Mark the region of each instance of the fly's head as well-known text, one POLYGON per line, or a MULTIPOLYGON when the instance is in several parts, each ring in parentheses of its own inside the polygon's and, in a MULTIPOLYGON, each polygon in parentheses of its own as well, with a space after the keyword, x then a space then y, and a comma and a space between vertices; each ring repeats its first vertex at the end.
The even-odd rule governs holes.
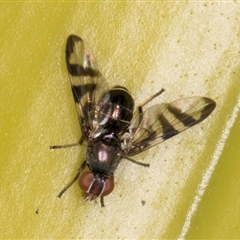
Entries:
POLYGON ((82 173, 78 180, 78 183, 83 192, 83 194, 85 201, 92 200, 96 201, 97 197, 103 197, 108 195, 113 191, 114 187, 114 177, 102 176, 96 173, 90 172, 92 171, 88 171, 83 173, 82 173))

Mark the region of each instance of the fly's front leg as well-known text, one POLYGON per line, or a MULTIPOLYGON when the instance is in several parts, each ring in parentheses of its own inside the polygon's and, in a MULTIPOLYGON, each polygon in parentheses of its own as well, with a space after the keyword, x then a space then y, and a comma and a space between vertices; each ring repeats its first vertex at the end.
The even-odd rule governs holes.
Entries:
POLYGON ((77 173, 73 179, 64 187, 58 195, 58 198, 62 198, 60 197, 66 192, 69 187, 71 187, 72 184, 77 180, 79 176, 86 166, 87 165, 85 160, 81 165, 79 169, 78 168, 77 173))
POLYGON ((101 195, 100 199, 101 207, 105 207, 104 203, 104 199, 101 195))

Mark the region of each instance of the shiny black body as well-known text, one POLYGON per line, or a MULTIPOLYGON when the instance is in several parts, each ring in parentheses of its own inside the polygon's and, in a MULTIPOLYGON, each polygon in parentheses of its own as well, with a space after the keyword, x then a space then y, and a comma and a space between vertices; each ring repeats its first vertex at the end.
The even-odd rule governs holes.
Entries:
MULTIPOLYGON (((95 138, 88 141, 88 145, 86 151, 86 160, 88 168, 93 172, 105 176, 112 176, 118 165, 122 157, 121 156, 122 149, 121 148, 121 142, 119 137, 129 125, 132 119, 133 115, 134 102, 132 98, 127 89, 119 86, 116 86, 107 93, 109 98, 109 104, 105 105, 104 109, 101 109, 101 117, 105 120, 103 125, 99 126, 101 129, 101 135, 95 138)), ((107 97, 104 95, 103 99, 107 97)))
MULTIPOLYGON (((85 200, 96 200, 97 197, 101 197, 101 203, 103 207, 103 196, 107 195, 113 190, 114 182, 114 173, 121 160, 125 159, 143 166, 150 166, 147 164, 138 162, 131 158, 139 153, 144 151, 172 137, 193 126, 208 117, 217 104, 211 99, 204 97, 193 97, 183 98, 176 100, 171 103, 162 103, 154 105, 143 111, 143 107, 154 98, 161 94, 164 90, 160 91, 154 95, 143 104, 138 107, 137 113, 133 116, 134 108, 134 100, 125 87, 117 86, 109 90, 108 85, 106 81, 99 71, 96 61, 91 51, 81 38, 75 35, 70 35, 67 40, 66 47, 66 63, 70 78, 72 91, 77 111, 80 127, 82 132, 82 136, 79 143, 86 142, 86 158, 79 168, 75 177, 60 193, 59 197, 78 179, 79 185, 84 192, 85 200), (86 173, 82 173, 87 166, 90 171, 86 173)), ((60 146, 54 146, 51 148, 60 148, 64 147, 75 146, 75 144, 60 146)))

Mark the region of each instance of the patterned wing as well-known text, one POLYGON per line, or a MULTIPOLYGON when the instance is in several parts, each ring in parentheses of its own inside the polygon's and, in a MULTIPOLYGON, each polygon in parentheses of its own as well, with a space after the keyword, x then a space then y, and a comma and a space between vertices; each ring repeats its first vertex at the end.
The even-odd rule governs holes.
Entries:
POLYGON ((101 101, 104 95, 108 92, 108 88, 107 84, 105 80, 101 74, 98 69, 97 62, 88 46, 84 42, 81 38, 75 35, 70 35, 67 40, 65 54, 66 63, 70 78, 71 86, 73 95, 77 110, 78 117, 84 139, 87 139, 89 133, 93 127, 93 122, 95 115, 95 111, 98 105, 101 101))
POLYGON ((126 156, 133 156, 154 146, 168 139, 197 124, 209 116, 214 109, 216 105, 214 101, 208 98, 202 97, 190 97, 176 100, 169 104, 164 103, 152 106, 141 114, 134 118, 129 128, 130 133, 131 137, 127 144, 127 151, 126 156))

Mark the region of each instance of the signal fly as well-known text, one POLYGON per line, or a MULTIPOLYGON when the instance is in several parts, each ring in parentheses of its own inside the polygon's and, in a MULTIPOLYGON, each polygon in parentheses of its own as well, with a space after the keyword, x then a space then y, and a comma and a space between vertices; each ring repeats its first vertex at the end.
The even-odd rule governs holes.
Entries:
POLYGON ((65 57, 67 69, 69 74, 72 92, 77 111, 78 119, 82 134, 78 143, 58 146, 50 146, 51 149, 70 147, 80 145, 85 142, 86 146, 85 151, 85 159, 78 169, 76 175, 69 184, 64 187, 58 196, 60 198, 67 189, 77 180, 82 191, 85 201, 92 200, 95 202, 98 197, 100 197, 101 206, 104 206, 103 198, 111 193, 114 188, 114 173, 120 162, 124 159, 145 167, 149 167, 149 164, 136 161, 132 157, 172 137, 197 124, 209 116, 216 106, 215 102, 209 98, 205 97, 188 97, 179 99, 169 103, 162 103, 151 106, 145 110, 144 107, 153 99, 159 96, 165 90, 162 89, 139 106, 134 115, 134 100, 127 89, 121 86, 116 86, 110 89, 105 79, 99 71, 96 61, 90 49, 81 38, 75 35, 70 35, 67 40, 66 44, 65 57))

